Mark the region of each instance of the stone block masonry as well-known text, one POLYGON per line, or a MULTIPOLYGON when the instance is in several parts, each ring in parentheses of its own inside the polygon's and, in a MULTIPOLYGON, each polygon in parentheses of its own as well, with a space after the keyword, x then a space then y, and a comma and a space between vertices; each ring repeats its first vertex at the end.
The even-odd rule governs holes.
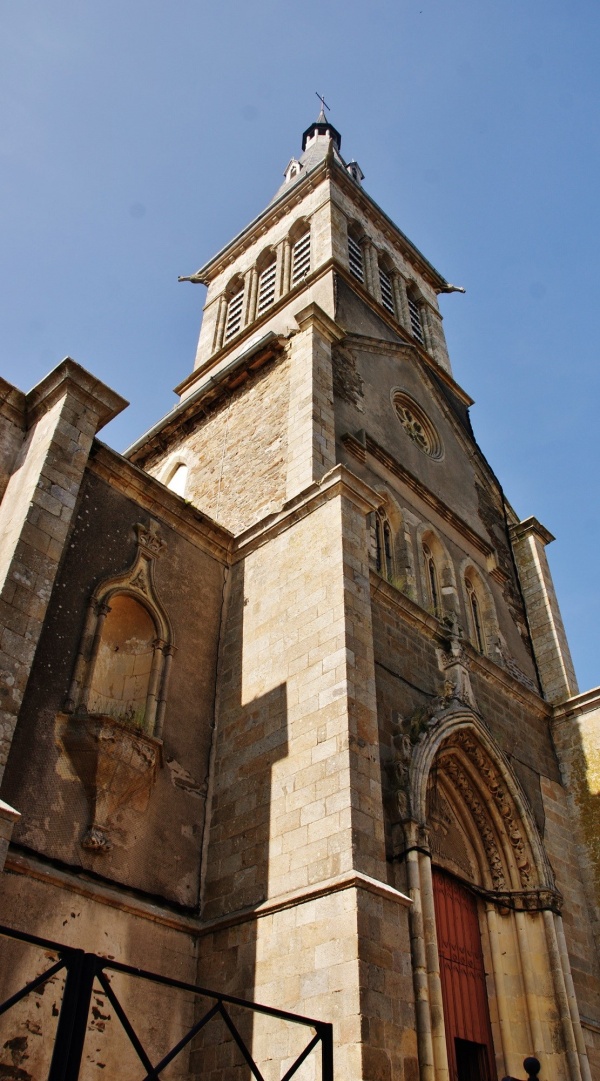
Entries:
POLYGON ((0 510, 0 781, 4 771, 16 722, 59 564, 67 538, 74 508, 93 439, 98 430, 125 407, 124 400, 70 359, 66 359, 41 383, 25 397, 26 429, 21 447, 15 460, 0 510))

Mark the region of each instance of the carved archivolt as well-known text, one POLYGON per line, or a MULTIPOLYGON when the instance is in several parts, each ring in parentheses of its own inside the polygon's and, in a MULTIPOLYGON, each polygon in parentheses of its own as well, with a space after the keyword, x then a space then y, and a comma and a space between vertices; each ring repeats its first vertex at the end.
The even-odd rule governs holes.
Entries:
MULTIPOLYGON (((486 864, 489 871, 488 881, 495 893, 513 894, 515 890, 532 897, 540 890, 549 890, 555 898, 553 876, 528 804, 508 762, 477 715, 461 703, 454 702, 445 708, 429 711, 425 722, 416 730, 405 730, 395 740, 399 752, 396 771, 404 791, 397 793, 397 807, 405 823, 411 820, 424 829, 428 824, 427 798, 437 777, 444 780, 444 788, 449 797, 456 794, 452 802, 458 825, 476 847, 482 871, 486 864), (460 826, 461 804, 464 809, 464 826, 460 826)), ((556 898, 551 905, 556 910, 556 898)))
POLYGON ((504 822, 507 836, 513 849, 522 887, 527 890, 532 884, 532 868, 527 849, 519 824, 516 818, 514 803, 510 797, 505 784, 487 755, 468 731, 462 730, 455 736, 455 741, 466 753, 476 767, 479 775, 484 781, 504 822))

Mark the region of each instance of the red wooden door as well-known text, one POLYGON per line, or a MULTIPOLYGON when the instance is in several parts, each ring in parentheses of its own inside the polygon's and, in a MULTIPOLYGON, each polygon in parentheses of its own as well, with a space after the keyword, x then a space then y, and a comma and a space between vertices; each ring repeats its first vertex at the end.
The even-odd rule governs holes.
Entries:
POLYGON ((451 1081, 495 1081, 496 1077, 483 957, 476 899, 470 891, 448 874, 433 867, 434 899, 446 1034, 451 1081))

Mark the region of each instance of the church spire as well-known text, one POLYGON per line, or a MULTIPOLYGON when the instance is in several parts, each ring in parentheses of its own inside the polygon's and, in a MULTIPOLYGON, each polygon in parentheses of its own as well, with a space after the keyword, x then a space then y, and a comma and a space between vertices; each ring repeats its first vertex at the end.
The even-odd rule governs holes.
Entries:
POLYGON ((325 110, 329 108, 324 99, 324 96, 316 93, 321 103, 320 111, 316 121, 307 128, 302 137, 302 150, 305 151, 308 147, 314 143, 319 136, 331 138, 338 152, 340 152, 341 144, 341 135, 330 122, 326 116, 325 110))

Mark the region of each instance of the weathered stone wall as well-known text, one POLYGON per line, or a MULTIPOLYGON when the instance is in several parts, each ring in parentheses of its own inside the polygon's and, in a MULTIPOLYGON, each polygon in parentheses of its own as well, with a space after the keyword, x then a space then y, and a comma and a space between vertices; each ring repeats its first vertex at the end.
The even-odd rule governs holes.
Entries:
MULTIPOLYGON (((108 903, 102 903, 103 888, 79 881, 59 871, 53 875, 46 867, 45 882, 13 870, 0 875, 0 901, 4 923, 54 941, 187 982, 195 982, 196 948, 193 935, 160 921, 165 915, 147 905, 145 916, 135 910, 135 902, 120 902, 116 891, 108 903)), ((59 972, 0 1018, 0 1077, 32 1081, 47 1077, 64 983, 64 972, 59 972)), ((179 991, 109 972, 111 985, 123 1005, 136 1032, 151 1059, 156 1062, 191 1027, 194 1018, 192 997, 179 991)), ((94 1081, 100 1076, 122 1080, 139 1076, 140 1064, 110 1001, 96 982, 91 1000, 80 1081, 94 1081)), ((31 980, 50 968, 57 954, 6 938, 0 939, 0 1002, 31 980)), ((189 1081, 189 1055, 186 1050, 164 1074, 171 1081, 189 1081)))
MULTIPOLYGON (((3 629, 0 639, 0 675, 2 686, 0 705, 0 782, 2 776, 33 659, 42 629, 50 596, 68 532, 74 507, 93 438, 99 428, 121 410, 126 402, 68 358, 26 396, 27 432, 10 468, 11 472, 0 508, 0 614, 3 629)), ((8 458, 15 448, 16 436, 10 428, 4 466, 9 469, 8 458)))
POLYGON ((234 533, 239 532, 280 507, 285 498, 289 389, 289 362, 285 358, 252 377, 241 388, 219 404, 209 416, 198 420, 191 431, 181 435, 169 446, 167 454, 158 454, 144 465, 152 476, 166 480, 172 463, 179 459, 189 464, 189 472, 185 498, 234 533))
MULTIPOLYGON (((418 1081, 412 980, 406 905, 398 894, 366 884, 298 894, 284 906, 240 920, 222 930, 216 929, 199 938, 199 981, 206 983, 210 974, 227 993, 251 997, 262 1003, 333 1023, 334 1031, 334 1068, 338 1077, 378 1077, 385 1081, 418 1081)), ((308 1030, 258 1017, 246 1029, 259 1065, 267 1069, 280 1064, 282 1073, 308 1041, 308 1030)), ((197 1075, 210 1081, 222 1081, 222 1071, 213 1035, 209 1033, 191 1061, 197 1075)), ((319 1077, 319 1068, 311 1061, 304 1069, 307 1077, 319 1077)))
MULTIPOLYGON (((16 843, 73 866, 83 866, 103 876, 192 907, 197 904, 205 797, 212 724, 224 567, 199 540, 195 544, 166 523, 157 504, 152 513, 90 470, 86 473, 69 540, 52 596, 19 720, 2 791, 5 798, 23 813, 13 838, 16 843), (77 717, 64 712, 90 598, 98 584, 131 566, 136 552, 136 523, 157 522, 166 548, 155 561, 155 590, 173 626, 175 646, 163 733, 162 764, 145 810, 132 795, 114 814, 111 851, 99 855, 80 846, 90 820, 92 793, 85 788, 70 750, 77 717)), ((123 463, 120 471, 132 470, 123 463)))

